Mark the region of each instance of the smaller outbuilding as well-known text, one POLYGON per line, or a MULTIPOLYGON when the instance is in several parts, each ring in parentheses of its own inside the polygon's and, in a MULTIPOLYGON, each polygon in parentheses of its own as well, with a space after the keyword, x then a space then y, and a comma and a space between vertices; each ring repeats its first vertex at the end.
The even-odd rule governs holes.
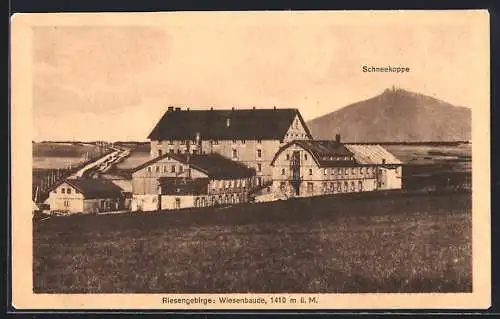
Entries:
POLYGON ((125 197, 122 189, 111 182, 102 179, 82 178, 76 179, 67 179, 61 182, 52 188, 49 193, 49 197, 46 202, 49 204, 51 212, 57 212, 66 214, 81 213, 95 213, 111 211, 116 211, 124 209, 124 203, 125 197))

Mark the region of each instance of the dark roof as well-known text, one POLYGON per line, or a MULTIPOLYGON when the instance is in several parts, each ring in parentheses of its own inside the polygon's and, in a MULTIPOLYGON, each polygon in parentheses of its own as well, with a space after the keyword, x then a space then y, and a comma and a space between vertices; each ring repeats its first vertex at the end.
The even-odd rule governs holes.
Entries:
MULTIPOLYGON (((210 178, 217 179, 225 179, 249 177, 255 175, 255 170, 248 167, 240 163, 231 160, 216 153, 209 154, 189 154, 189 163, 190 167, 199 171, 206 173, 210 178)), ((133 171, 134 172, 151 165, 164 158, 172 158, 184 164, 188 164, 188 154, 176 154, 168 153, 155 158, 136 167, 133 171)))
POLYGON ((197 132, 200 134, 201 139, 223 140, 234 139, 246 139, 251 140, 260 139, 264 140, 285 138, 284 137, 297 114, 310 139, 312 137, 305 123, 297 109, 240 109, 238 110, 171 110, 166 112, 149 135, 148 138, 152 140, 195 140, 197 132), (230 127, 227 126, 227 119, 230 119, 230 127))
POLYGON ((83 194, 85 199, 105 198, 109 198, 118 197, 122 196, 122 189, 113 183, 106 180, 100 179, 84 178, 86 179, 67 179, 63 181, 67 183, 75 188, 83 194))
POLYGON ((175 194, 179 195, 192 194, 197 195, 206 194, 208 190, 209 178, 203 178, 189 179, 185 180, 181 178, 169 177, 160 177, 158 180, 162 187, 160 192, 164 195, 171 195, 175 194))
POLYGON ((290 146, 294 144, 301 146, 304 150, 308 151, 320 167, 336 167, 353 166, 357 164, 354 160, 353 153, 346 148, 342 143, 332 140, 296 140, 286 144, 279 149, 271 163, 272 166, 279 154, 285 150, 290 146), (338 160, 338 157, 349 157, 346 159, 338 160))

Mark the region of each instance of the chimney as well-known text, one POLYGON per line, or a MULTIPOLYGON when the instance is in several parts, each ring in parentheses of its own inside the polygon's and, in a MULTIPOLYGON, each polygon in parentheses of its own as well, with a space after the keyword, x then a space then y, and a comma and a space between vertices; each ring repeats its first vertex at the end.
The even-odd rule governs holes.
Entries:
POLYGON ((232 111, 236 110, 234 109, 236 108, 232 107, 232 111))
POLYGON ((190 110, 188 106, 187 111, 189 111, 190 110))
POLYGON ((337 143, 340 143, 341 141, 341 135, 340 134, 336 134, 335 139, 337 143))
POLYGON ((231 123, 230 122, 230 118, 227 118, 226 121, 226 127, 230 127, 231 123))
POLYGON ((198 154, 202 154, 202 145, 201 136, 200 132, 196 132, 196 143, 198 151, 198 154))
POLYGON ((210 110, 213 111, 213 107, 210 107, 210 110))
POLYGON ((255 110, 256 109, 255 106, 251 109, 255 110))
POLYGON ((174 107, 173 106, 169 106, 168 108, 168 112, 170 112, 174 110, 174 107))
POLYGON ((181 111, 181 107, 177 107, 176 106, 175 111, 181 111))
POLYGON ((274 106, 273 109, 276 110, 276 106, 274 106))

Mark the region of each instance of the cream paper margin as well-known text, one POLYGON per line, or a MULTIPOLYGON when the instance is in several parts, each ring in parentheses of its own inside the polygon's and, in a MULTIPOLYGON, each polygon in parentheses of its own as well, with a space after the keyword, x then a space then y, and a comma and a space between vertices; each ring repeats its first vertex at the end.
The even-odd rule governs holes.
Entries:
POLYGON ((141 13, 67 13, 15 14, 11 19, 11 130, 12 259, 12 305, 17 309, 208 309, 431 309, 485 309, 491 305, 490 206, 490 148, 489 15, 486 10, 451 10, 447 11, 348 11, 338 12, 327 11, 269 12, 210 12, 141 13), (354 25, 358 23, 378 25, 392 23, 418 24, 423 22, 437 24, 460 21, 475 29, 480 46, 483 50, 476 52, 476 57, 484 62, 480 78, 471 79, 471 89, 477 90, 479 99, 472 110, 473 198, 473 293, 432 293, 410 294, 391 293, 335 294, 162 294, 34 294, 32 287, 32 226, 30 194, 32 177, 31 138, 33 132, 32 117, 32 89, 31 26, 83 26, 158 25, 167 18, 180 24, 222 23, 226 21, 259 24, 265 21, 269 23, 313 23, 318 15, 329 15, 340 25, 354 25), (220 296, 243 297, 273 296, 300 297, 316 297, 319 302, 315 304, 220 304, 204 306, 199 304, 162 304, 162 297, 197 297, 216 298, 220 296))

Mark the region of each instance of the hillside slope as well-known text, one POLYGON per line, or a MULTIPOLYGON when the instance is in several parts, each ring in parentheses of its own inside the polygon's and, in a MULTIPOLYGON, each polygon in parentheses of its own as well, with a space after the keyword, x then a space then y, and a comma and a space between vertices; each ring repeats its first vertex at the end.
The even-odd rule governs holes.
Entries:
POLYGON ((465 141, 471 139, 471 109, 463 107, 459 107, 429 96, 400 89, 387 89, 381 94, 370 99, 352 104, 330 113, 312 120, 307 123, 315 139, 334 139, 336 134, 341 134, 343 142, 412 142, 435 141, 465 141))

